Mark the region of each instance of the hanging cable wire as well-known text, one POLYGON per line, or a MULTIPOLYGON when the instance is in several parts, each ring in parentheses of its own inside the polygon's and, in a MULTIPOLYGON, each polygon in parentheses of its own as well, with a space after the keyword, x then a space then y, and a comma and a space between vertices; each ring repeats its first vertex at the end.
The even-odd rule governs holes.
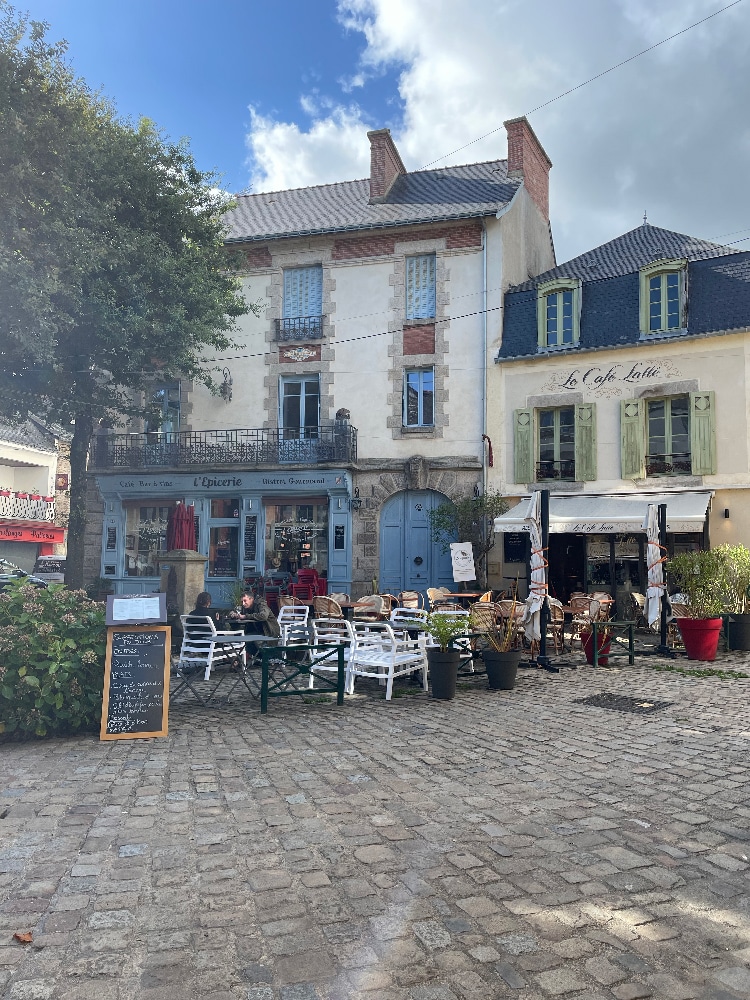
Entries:
MULTIPOLYGON (((733 0, 733 2, 671 35, 597 74, 551 99, 524 113, 525 118, 541 110, 584 87, 648 53, 739 4, 743 0, 733 0)), ((424 170, 437 163, 500 131, 504 127, 501 125, 424 165, 420 169, 424 170)))

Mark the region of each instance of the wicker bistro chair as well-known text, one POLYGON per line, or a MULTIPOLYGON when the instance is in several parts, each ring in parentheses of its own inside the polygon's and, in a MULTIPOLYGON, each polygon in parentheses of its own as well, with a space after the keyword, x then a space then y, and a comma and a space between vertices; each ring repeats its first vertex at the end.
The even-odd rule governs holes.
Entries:
POLYGON ((496 602, 501 618, 507 620, 513 615, 515 622, 515 626, 514 631, 517 637, 518 642, 523 643, 525 635, 525 630, 522 621, 525 609, 525 602, 510 599, 505 599, 496 602))
POLYGON ((416 591, 408 591, 401 591, 398 595, 398 602, 401 607, 423 609, 425 604, 424 598, 422 594, 416 591))
POLYGON ((380 595, 367 595, 357 601, 353 611, 353 617, 355 621, 369 621, 373 622, 382 621, 385 614, 384 603, 380 595))
POLYGON ((646 617, 646 597, 641 593, 632 591, 629 595, 629 605, 627 611, 628 617, 635 621, 638 628, 648 628, 648 623, 646 617))
POLYGON ((280 609, 284 607, 306 607, 305 603, 299 598, 288 595, 283 595, 278 598, 278 605, 280 609))
POLYGON ((344 619, 343 611, 340 605, 334 598, 326 596, 315 596, 312 602, 313 613, 316 619, 320 618, 325 619, 344 619))
POLYGON ((556 654, 565 650, 565 641, 564 626, 565 622, 563 605, 560 601, 554 598, 548 597, 548 603, 549 615, 547 628, 548 632, 552 639, 556 654))
POLYGON ((608 592, 592 592, 589 596, 593 599, 598 601, 600 606, 597 620, 602 621, 607 620, 611 615, 614 602, 611 596, 608 592))
POLYGON ((582 630, 589 628, 592 622, 598 620, 600 609, 599 601, 587 596, 570 598, 569 606, 572 612, 571 635, 571 648, 574 641, 579 641, 582 645, 581 634, 582 630))
POLYGON ((427 595, 429 603, 429 608, 434 611, 441 602, 446 602, 446 594, 451 592, 445 587, 435 588, 429 587, 431 588, 427 588, 427 595))

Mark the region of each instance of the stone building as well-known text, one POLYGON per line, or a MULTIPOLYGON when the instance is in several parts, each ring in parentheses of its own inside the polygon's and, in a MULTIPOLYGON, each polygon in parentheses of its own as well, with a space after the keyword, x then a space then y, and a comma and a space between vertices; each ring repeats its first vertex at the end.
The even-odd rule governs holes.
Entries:
POLYGON ((408 172, 387 129, 370 132, 370 178, 291 190, 240 196, 228 219, 227 249, 241 259, 244 294, 261 310, 240 320, 238 348, 212 360, 223 386, 220 397, 186 381, 155 387, 158 418, 134 434, 102 434, 91 463, 102 506, 90 539, 88 575, 110 577, 119 592, 153 591, 170 507, 180 499, 195 505, 198 550, 207 555, 206 587, 221 604, 229 581, 274 569, 292 572, 306 561, 328 576, 329 589, 360 595, 376 587, 393 592, 451 581, 449 560, 430 539, 427 514, 447 497, 468 495, 486 485, 487 388, 505 289, 555 265, 548 211, 548 159, 526 119, 507 121, 509 159, 408 172))

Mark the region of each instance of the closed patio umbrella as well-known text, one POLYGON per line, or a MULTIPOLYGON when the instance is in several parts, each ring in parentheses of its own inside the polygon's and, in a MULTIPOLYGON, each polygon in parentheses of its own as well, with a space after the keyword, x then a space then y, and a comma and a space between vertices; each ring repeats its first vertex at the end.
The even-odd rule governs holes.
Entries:
POLYGON ((179 549, 195 550, 194 505, 187 506, 179 501, 170 512, 167 527, 167 535, 166 542, 168 551, 179 549))
POLYGON ((647 576, 646 617, 650 627, 659 619, 661 611, 661 601, 665 586, 663 570, 663 565, 666 559, 666 555, 659 541, 658 508, 656 504, 648 504, 647 513, 643 526, 647 536, 647 576))
POLYGON ((539 641, 541 637, 541 610, 547 594, 546 568, 548 564, 542 545, 541 510, 541 494, 536 490, 531 497, 525 519, 529 526, 530 543, 531 549, 529 595, 526 600, 526 606, 522 620, 525 626, 525 636, 531 641, 539 641))

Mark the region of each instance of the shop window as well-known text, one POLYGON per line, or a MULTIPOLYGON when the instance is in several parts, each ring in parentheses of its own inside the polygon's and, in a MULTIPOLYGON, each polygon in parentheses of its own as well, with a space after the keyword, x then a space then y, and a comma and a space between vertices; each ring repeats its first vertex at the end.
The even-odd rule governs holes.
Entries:
POLYGON ((640 270, 640 328, 642 336, 680 331, 685 328, 686 297, 686 279, 687 273, 685 260, 667 261, 662 259, 640 270))
POLYGON ((126 516, 125 551, 125 575, 133 577, 160 577, 159 556, 166 551, 167 526, 170 510, 174 507, 174 502, 159 504, 147 504, 142 501, 128 501, 124 504, 126 516))
POLYGON ((293 574, 302 566, 313 566, 320 576, 328 571, 328 497, 313 497, 290 500, 273 499, 265 501, 265 570, 293 574))
POLYGON ((407 427, 434 427, 434 369, 430 367, 421 369, 407 369, 404 374, 403 425, 407 427))
POLYGON ((568 407, 533 409, 521 409, 514 411, 514 482, 519 483, 556 480, 595 481, 597 473, 596 406, 591 402, 568 407))
POLYGON ((580 331, 580 306, 581 298, 579 279, 557 279, 538 286, 537 293, 538 346, 542 350, 571 347, 579 343, 580 331))

